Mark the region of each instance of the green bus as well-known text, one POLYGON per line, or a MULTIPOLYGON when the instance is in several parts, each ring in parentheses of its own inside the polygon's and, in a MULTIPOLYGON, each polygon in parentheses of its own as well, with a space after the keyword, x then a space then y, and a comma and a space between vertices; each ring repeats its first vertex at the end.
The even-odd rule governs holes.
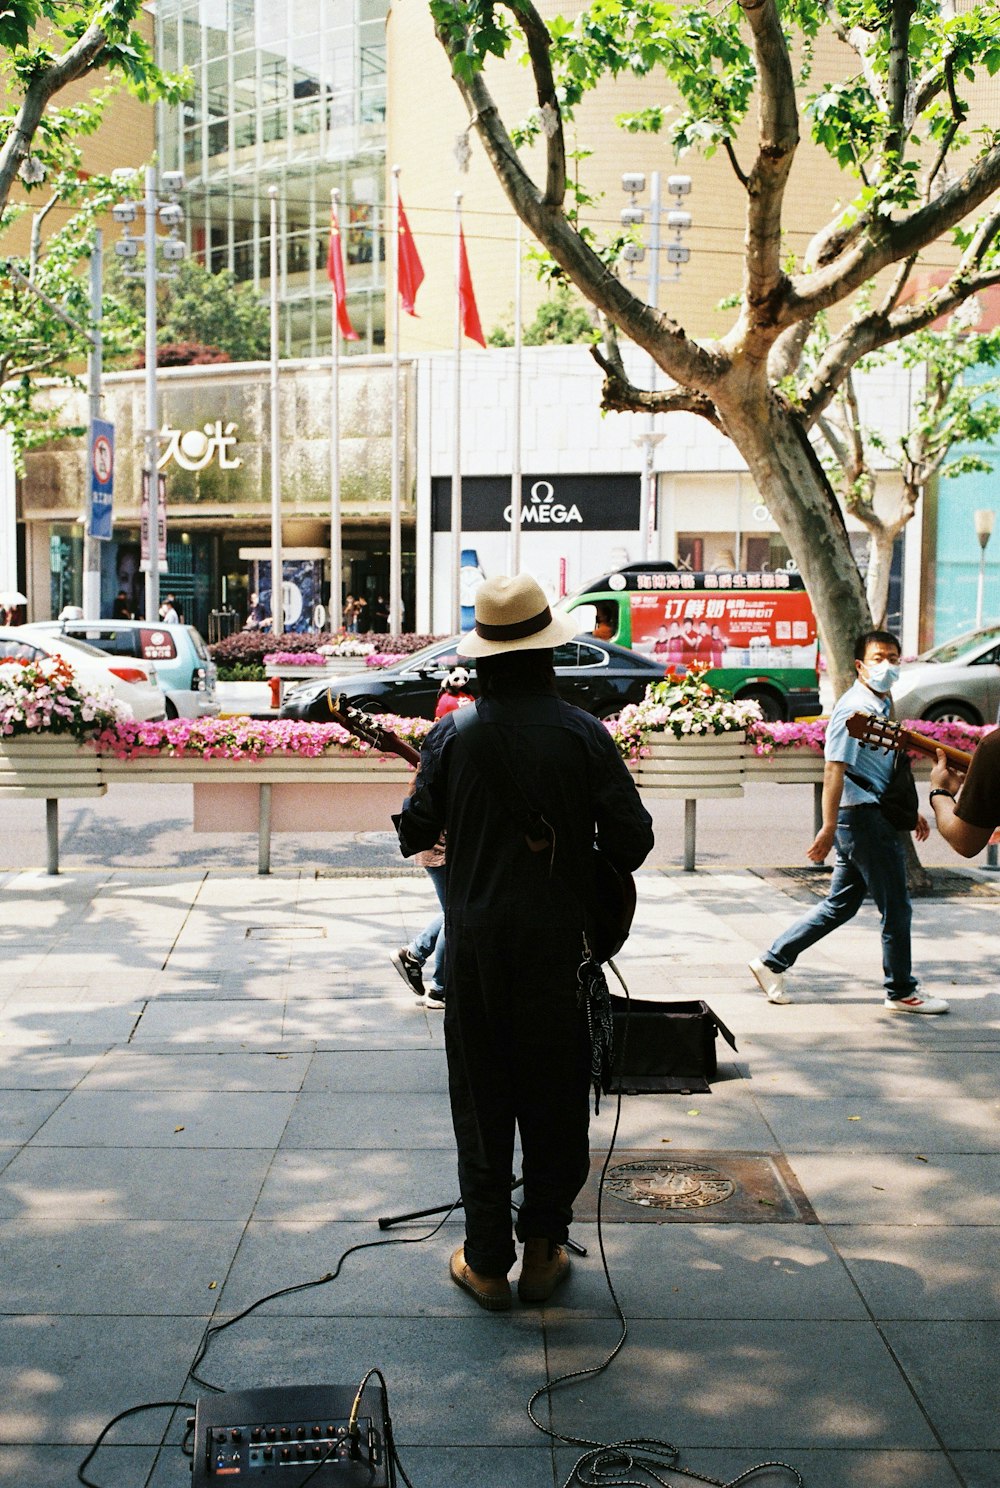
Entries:
POLYGON ((664 667, 682 674, 693 665, 707 666, 706 681, 732 692, 738 700, 755 699, 767 721, 788 721, 820 714, 817 625, 801 576, 788 572, 686 572, 661 562, 631 564, 601 576, 561 602, 561 609, 582 612, 580 629, 664 661, 664 667))

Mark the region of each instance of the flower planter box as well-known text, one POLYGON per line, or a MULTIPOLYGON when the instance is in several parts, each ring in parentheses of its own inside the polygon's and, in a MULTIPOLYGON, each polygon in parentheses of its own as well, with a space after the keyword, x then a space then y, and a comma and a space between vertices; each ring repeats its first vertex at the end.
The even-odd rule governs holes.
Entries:
POLYGON ((338 670, 331 664, 312 664, 304 665, 284 664, 276 665, 266 662, 264 667, 267 678, 277 677, 286 682, 305 682, 338 675, 338 670))
POLYGON ((646 752, 638 761, 634 772, 639 789, 651 797, 665 799, 736 798, 742 796, 747 749, 744 732, 735 731, 721 734, 701 735, 678 738, 669 734, 659 734, 650 739, 646 752))
POLYGON ((37 734, 16 736, 0 743, 0 792, 7 796, 24 798, 95 797, 105 794, 100 760, 93 747, 79 742, 70 735, 37 734))
POLYGON ((807 749, 785 749, 766 755, 748 754, 745 763, 745 783, 766 782, 778 784, 819 784, 823 781, 824 757, 807 749))

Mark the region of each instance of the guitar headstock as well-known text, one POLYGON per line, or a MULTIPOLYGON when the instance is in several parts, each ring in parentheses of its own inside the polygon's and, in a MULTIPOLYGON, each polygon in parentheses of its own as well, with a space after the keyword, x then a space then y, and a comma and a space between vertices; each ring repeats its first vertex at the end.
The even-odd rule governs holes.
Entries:
POLYGON ((881 748, 888 752, 901 750, 906 746, 901 726, 879 716, 857 711, 846 720, 846 727, 848 734, 863 746, 876 749, 881 748))
POLYGON ((327 701, 332 719, 357 737, 379 749, 386 749, 385 739, 386 731, 378 725, 370 714, 349 704, 343 692, 334 697, 328 688, 327 701))

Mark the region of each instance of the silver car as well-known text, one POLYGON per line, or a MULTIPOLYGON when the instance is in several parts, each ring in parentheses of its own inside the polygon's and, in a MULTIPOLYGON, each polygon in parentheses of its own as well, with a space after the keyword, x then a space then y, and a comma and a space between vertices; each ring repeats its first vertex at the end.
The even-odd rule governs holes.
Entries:
POLYGON ((891 690, 897 718, 932 721, 960 721, 978 725, 996 722, 1000 706, 1000 628, 1000 624, 959 636, 924 653, 912 661, 902 664, 900 680, 891 690))

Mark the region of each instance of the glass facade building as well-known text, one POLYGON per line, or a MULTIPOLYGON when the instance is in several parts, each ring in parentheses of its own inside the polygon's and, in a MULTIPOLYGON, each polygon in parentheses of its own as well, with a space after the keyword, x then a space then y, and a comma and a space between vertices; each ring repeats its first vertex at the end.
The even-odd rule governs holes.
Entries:
POLYGON ((385 163, 386 63, 385 22, 388 0, 157 0, 157 57, 165 69, 190 71, 194 90, 181 107, 160 107, 158 149, 163 169, 184 171, 189 251, 214 271, 227 269, 262 295, 269 292, 269 186, 280 190, 279 254, 282 355, 294 358, 331 354, 331 296, 327 270, 331 189, 338 188, 349 310, 360 340, 341 349, 361 354, 382 351, 385 339, 385 163))

